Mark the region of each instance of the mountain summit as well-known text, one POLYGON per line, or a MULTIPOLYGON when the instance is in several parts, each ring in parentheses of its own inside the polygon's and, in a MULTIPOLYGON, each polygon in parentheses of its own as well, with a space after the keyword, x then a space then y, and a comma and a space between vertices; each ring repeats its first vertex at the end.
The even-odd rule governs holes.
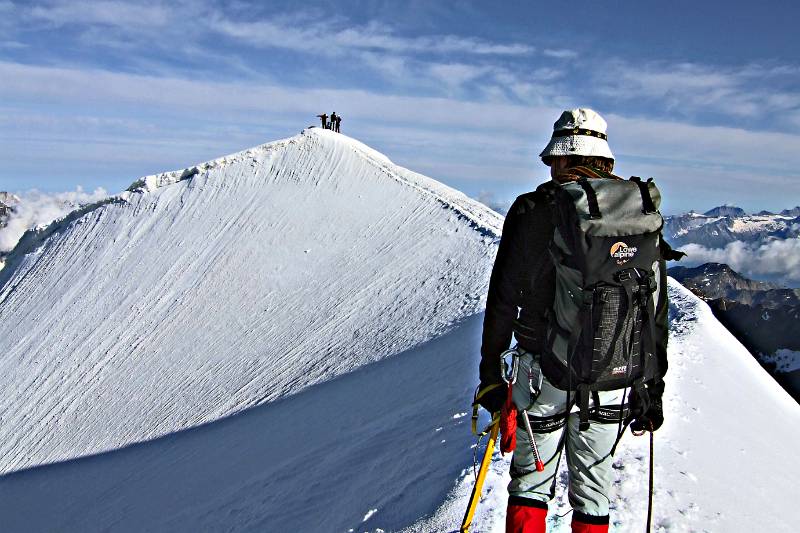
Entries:
POLYGON ((385 156, 346 136, 319 129, 309 129, 294 137, 260 146, 186 169, 142 178, 122 194, 78 210, 40 231, 27 233, 9 257, 0 279, 0 372, 4 393, 0 401, 0 473, 116 448, 208 422, 293 393, 362 365, 398 353, 443 333, 460 320, 481 311, 502 218, 485 206, 442 184, 392 164, 385 156))
POLYGON ((746 212, 741 208, 729 205, 724 205, 713 208, 703 214, 706 216, 713 217, 738 217, 745 216, 746 212))

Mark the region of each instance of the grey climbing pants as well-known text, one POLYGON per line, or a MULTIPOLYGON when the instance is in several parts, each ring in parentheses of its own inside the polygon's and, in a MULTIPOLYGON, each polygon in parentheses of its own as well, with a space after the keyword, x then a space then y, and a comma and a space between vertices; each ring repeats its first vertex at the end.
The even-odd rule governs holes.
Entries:
MULTIPOLYGON (((520 412, 524 409, 529 413, 540 457, 544 464, 544 472, 537 472, 528 436, 523 421, 519 420, 516 435, 517 442, 511 465, 511 481, 508 488, 510 496, 547 502, 555 496, 558 465, 562 451, 568 466, 569 480, 568 491, 569 501, 573 509, 587 515, 604 516, 609 515, 609 500, 608 495, 613 476, 611 450, 617 437, 619 424, 608 416, 603 422, 592 420, 588 430, 579 431, 579 417, 577 408, 573 408, 568 417, 563 416, 567 408, 567 392, 554 387, 541 373, 537 356, 520 349, 519 371, 513 389, 513 400, 520 412), (539 385, 541 375, 541 390, 537 398, 532 392, 539 385)), ((599 391, 600 404, 618 417, 624 390, 599 391)))

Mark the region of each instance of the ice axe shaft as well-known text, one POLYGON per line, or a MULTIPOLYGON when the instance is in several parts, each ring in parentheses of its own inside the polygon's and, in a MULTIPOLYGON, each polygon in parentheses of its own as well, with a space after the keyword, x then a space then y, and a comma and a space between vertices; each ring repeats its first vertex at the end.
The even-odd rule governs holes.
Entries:
POLYGON ((528 415, 527 409, 522 411, 523 419, 527 435, 530 443, 534 458, 536 471, 541 473, 544 469, 544 466, 539 454, 538 448, 536 443, 528 415))
POLYGON ((499 430, 499 420, 492 425, 487 444, 476 480, 460 530, 461 533, 467 533, 471 525, 474 515, 482 490, 482 488, 494 450, 499 430))

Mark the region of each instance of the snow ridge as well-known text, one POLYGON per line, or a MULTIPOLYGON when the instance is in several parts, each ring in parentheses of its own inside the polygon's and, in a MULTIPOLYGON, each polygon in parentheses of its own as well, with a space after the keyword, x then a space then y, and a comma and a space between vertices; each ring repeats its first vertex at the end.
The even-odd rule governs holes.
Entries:
POLYGON ((0 398, 0 473, 120 447, 211 421, 296 392, 437 337, 482 309, 502 217, 461 193, 400 167, 343 135, 311 129, 299 135, 179 171, 143 178, 122 194, 83 208, 39 231, 26 233, 0 277, 0 380, 7 394, 0 398))

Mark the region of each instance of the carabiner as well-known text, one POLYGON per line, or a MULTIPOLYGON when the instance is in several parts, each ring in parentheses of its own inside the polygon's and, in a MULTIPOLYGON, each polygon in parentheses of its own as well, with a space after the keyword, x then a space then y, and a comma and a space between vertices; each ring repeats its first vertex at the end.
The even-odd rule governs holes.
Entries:
POLYGON ((510 349, 503 352, 500 357, 501 372, 501 376, 504 382, 508 385, 512 385, 516 382, 519 366, 519 352, 516 347, 511 349, 510 349), (506 359, 510 354, 512 358, 510 368, 510 374, 509 371, 509 365, 506 361, 506 359))

